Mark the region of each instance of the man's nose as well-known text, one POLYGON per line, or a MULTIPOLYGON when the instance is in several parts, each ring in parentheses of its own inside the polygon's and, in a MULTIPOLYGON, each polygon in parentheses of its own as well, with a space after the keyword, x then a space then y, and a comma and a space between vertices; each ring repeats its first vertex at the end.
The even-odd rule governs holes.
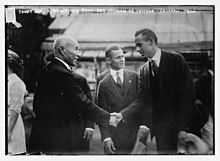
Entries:
POLYGON ((77 50, 75 53, 75 54, 74 58, 77 59, 79 59, 81 57, 81 53, 77 50))

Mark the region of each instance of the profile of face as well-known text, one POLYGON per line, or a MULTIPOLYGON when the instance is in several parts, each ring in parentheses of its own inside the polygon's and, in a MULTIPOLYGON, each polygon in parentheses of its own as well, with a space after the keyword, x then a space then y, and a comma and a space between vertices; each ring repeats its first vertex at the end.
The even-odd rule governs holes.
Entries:
POLYGON ((112 50, 111 53, 111 57, 107 59, 107 61, 112 69, 117 70, 119 70, 125 67, 125 57, 123 52, 120 48, 120 50, 112 50))
POLYGON ((143 34, 139 34, 139 35, 135 37, 136 51, 140 53, 141 54, 143 58, 149 58, 153 57, 153 42, 150 40, 145 40, 143 36, 141 35, 143 34))
POLYGON ((68 65, 72 66, 76 66, 77 59, 80 57, 79 48, 79 47, 78 43, 74 41, 71 41, 66 44, 66 45, 61 47, 61 51, 63 54, 63 59, 68 65))

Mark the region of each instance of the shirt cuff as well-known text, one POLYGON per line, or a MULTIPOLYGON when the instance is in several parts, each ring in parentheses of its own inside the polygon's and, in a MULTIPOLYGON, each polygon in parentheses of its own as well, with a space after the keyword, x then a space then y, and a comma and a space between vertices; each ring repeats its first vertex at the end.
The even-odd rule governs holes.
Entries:
POLYGON ((103 143, 104 142, 111 140, 111 138, 109 137, 105 139, 104 139, 103 143))
POLYGON ((93 131, 95 130, 91 128, 86 128, 86 130, 93 131))
POLYGON ((143 125, 139 125, 141 126, 138 128, 147 129, 145 130, 150 130, 147 126, 143 125))

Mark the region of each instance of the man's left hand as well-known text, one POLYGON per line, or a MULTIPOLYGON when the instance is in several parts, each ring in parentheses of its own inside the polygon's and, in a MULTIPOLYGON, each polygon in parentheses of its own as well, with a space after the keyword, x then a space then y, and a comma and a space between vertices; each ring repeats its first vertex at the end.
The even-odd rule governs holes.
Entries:
POLYGON ((123 117, 121 113, 118 113, 114 112, 110 114, 111 116, 110 117, 109 124, 115 127, 117 127, 117 126, 122 119, 123 117))
POLYGON ((90 141, 91 140, 93 135, 93 131, 91 130, 85 129, 84 136, 82 137, 88 141, 90 141))
POLYGON ((185 144, 185 140, 187 135, 187 132, 185 131, 179 131, 178 136, 178 141, 180 145, 184 145, 185 144))

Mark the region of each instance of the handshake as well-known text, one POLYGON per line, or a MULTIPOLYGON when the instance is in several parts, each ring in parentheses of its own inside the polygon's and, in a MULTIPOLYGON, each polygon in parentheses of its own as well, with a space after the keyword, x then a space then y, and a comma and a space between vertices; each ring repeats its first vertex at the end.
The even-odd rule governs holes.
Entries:
POLYGON ((115 113, 111 113, 110 120, 109 119, 109 124, 115 127, 117 127, 117 126, 122 119, 123 118, 121 113, 119 113, 113 112, 115 113))

